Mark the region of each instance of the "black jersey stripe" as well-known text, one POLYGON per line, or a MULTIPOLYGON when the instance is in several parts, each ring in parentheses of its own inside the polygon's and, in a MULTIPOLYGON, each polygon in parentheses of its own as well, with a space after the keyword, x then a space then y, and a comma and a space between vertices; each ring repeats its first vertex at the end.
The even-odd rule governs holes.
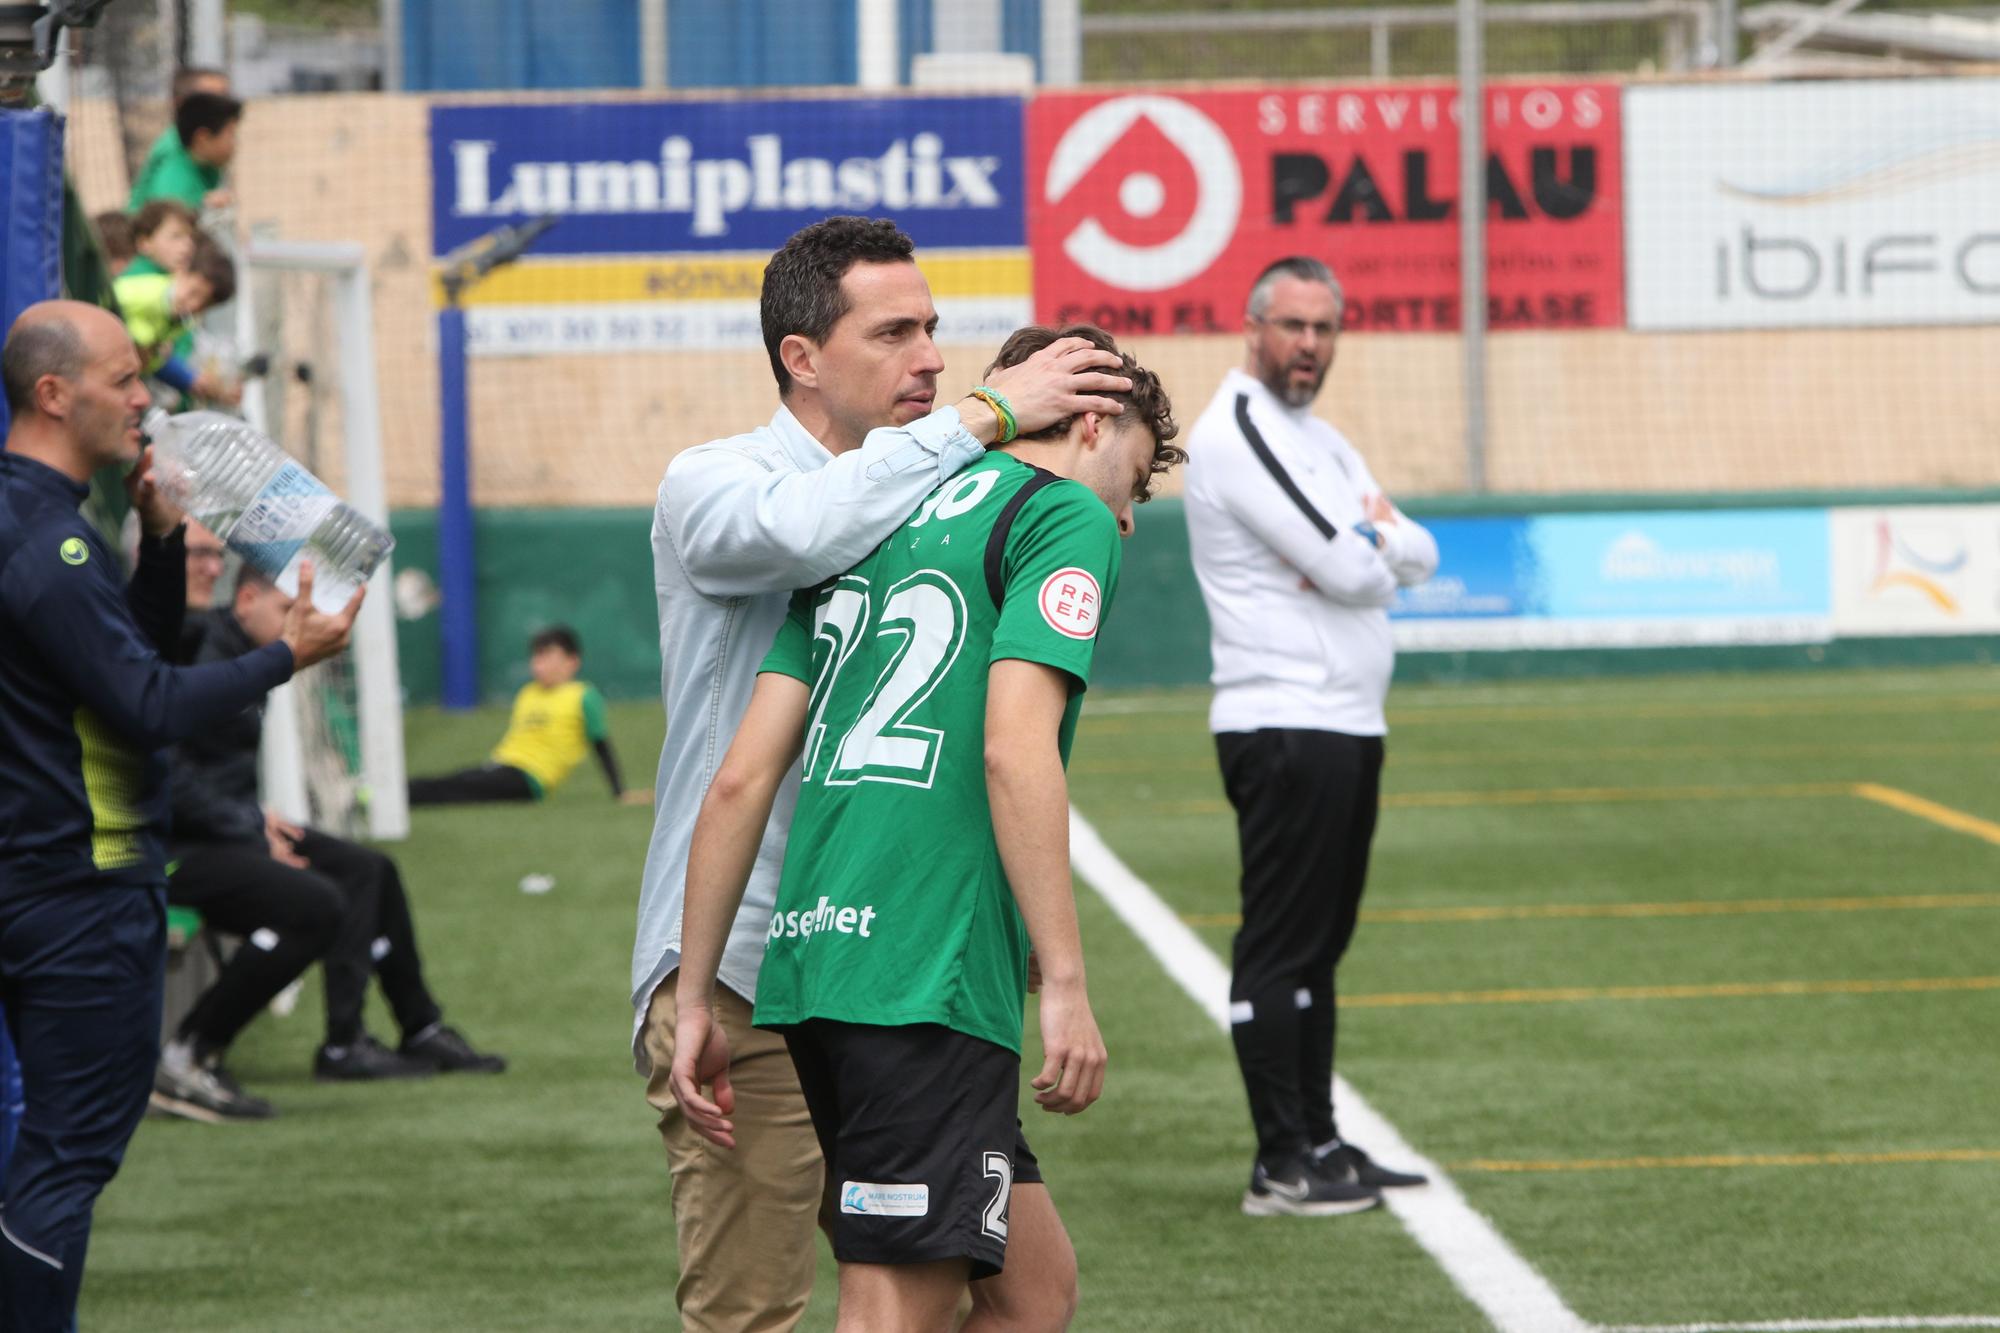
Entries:
POLYGON ((1236 400, 1235 417, 1240 429, 1259 461, 1294 504, 1324 538, 1331 541, 1337 534, 1337 528, 1312 503, 1299 488, 1276 457, 1251 419, 1248 394, 1239 394, 1236 400))
POLYGON ((1016 517, 1028 500, 1043 487, 1058 480, 1057 475, 1038 467, 1033 467, 1033 474, 1007 501, 991 530, 984 557, 984 572, 989 593, 996 610, 1003 605, 1005 591, 1004 564, 1005 547, 1016 517))

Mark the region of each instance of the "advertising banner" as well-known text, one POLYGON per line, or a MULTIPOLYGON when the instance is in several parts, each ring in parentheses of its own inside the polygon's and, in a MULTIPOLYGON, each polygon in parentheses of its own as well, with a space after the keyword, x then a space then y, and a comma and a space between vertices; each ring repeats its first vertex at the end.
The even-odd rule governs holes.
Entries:
POLYGON ((530 354, 758 346, 757 300, 763 261, 797 229, 837 212, 890 217, 913 238, 933 275, 942 340, 990 344, 1028 319, 1022 101, 1015 96, 444 105, 431 109, 433 248, 439 255, 502 226, 540 215, 558 219, 525 259, 475 288, 468 300, 468 345, 474 354, 530 354))
POLYGON ((1407 590, 1391 613, 1397 643, 1401 649, 1452 651, 1497 648, 1582 648, 1823 642, 1832 636, 1828 512, 1821 510, 1736 510, 1555 515, 1513 520, 1446 520, 1437 525, 1441 557, 1438 591, 1407 590), (1513 612, 1469 613, 1461 597, 1476 607, 1515 606, 1513 612), (1510 525, 1483 530, 1466 528, 1474 522, 1510 525))
POLYGON ((1983 323, 2000 318, 2000 79, 1951 79, 1630 88, 1624 97, 1628 307, 1631 328, 1650 330, 1983 323))
POLYGON ((1437 574, 1425 583, 1399 590, 1390 609, 1391 618, 1458 621, 1515 618, 1536 613, 1539 606, 1528 519, 1516 517, 1439 518, 1424 523, 1439 545, 1440 563, 1437 574))
MULTIPOLYGON (((1029 228, 1038 319, 1087 319, 1120 333, 1219 332, 1240 328, 1244 298, 1255 275, 1275 258, 1304 253, 1330 262, 1347 290, 1347 327, 1391 331, 1439 331, 1459 328, 1457 97, 1449 84, 1240 90, 1174 95, 1156 92, 1055 94, 1035 97, 1028 110, 1029 228)), ((1487 90, 1490 323, 1496 329, 1617 327, 1622 324, 1620 101, 1613 84, 1553 83, 1495 85, 1487 90)))
POLYGON ((2000 632, 2000 505, 1839 508, 1832 513, 1833 626, 1841 637, 1985 634, 2000 632))
POLYGON ((1535 551, 1546 614, 1558 619, 1760 619, 1805 617, 1823 620, 1829 615, 1828 516, 1821 510, 1727 510, 1644 514, 1571 514, 1537 518, 1528 537, 1535 551))
POLYGON ((536 247, 537 254, 592 255, 774 250, 799 228, 835 212, 890 216, 922 247, 1017 247, 1023 243, 1021 102, 1011 97, 686 101, 438 106, 431 109, 434 251, 443 253, 504 223, 550 213, 562 220, 536 247))

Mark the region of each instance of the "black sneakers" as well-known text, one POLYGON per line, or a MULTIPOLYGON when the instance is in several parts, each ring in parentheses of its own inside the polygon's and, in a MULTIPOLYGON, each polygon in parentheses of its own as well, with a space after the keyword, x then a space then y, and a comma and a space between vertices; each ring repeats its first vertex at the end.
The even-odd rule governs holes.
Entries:
POLYGON ((269 1119, 275 1115, 275 1108, 267 1101, 248 1093, 217 1063, 211 1065, 198 1059, 189 1041, 167 1041, 162 1050, 149 1103, 152 1108, 171 1115, 210 1124, 269 1119))
POLYGON ((441 1023, 435 1023, 406 1039, 393 1051, 365 1032, 355 1043, 344 1047, 322 1046, 315 1059, 314 1077, 327 1081, 423 1077, 439 1072, 499 1073, 507 1068, 502 1056, 476 1051, 457 1030, 441 1023))
POLYGON ((1242 1212, 1249 1216, 1330 1216, 1366 1211, 1382 1202, 1377 1191, 1321 1169, 1306 1156, 1299 1156, 1270 1171, 1260 1160, 1254 1167, 1251 1182, 1241 1201, 1242 1212))
POLYGON ((373 1037, 364 1033, 352 1043, 340 1046, 322 1045, 315 1055, 313 1070, 315 1079, 322 1081, 359 1081, 426 1077, 436 1071, 434 1065, 391 1050, 373 1037))
POLYGON ((495 1054, 478 1052, 456 1029, 441 1023, 435 1023, 404 1040, 398 1051, 403 1057, 425 1063, 432 1069, 441 1072, 501 1073, 507 1068, 505 1057, 495 1054))
POLYGON ((1420 1186, 1428 1183, 1426 1177, 1420 1174, 1393 1170, 1379 1165, 1363 1150, 1354 1145, 1335 1139, 1314 1149, 1313 1158, 1323 1172, 1338 1180, 1342 1180, 1374 1190, 1420 1186))

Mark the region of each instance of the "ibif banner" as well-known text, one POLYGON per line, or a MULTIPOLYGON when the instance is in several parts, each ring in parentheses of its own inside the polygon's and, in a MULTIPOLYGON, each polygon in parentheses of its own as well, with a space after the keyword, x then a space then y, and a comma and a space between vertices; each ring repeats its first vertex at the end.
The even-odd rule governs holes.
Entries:
POLYGON ((2000 319, 2000 79, 1951 79, 1630 88, 1624 98, 1628 309, 1633 329, 1655 330, 1982 323, 2000 319))

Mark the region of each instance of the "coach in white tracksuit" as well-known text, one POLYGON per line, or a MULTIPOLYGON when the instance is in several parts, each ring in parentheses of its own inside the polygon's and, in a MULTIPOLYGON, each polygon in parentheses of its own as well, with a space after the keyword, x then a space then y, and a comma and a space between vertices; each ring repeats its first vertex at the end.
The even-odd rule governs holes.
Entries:
POLYGON ((1246 368, 1230 372, 1191 432, 1185 499, 1192 556, 1211 623, 1214 695, 1210 719, 1228 796, 1238 816, 1243 920, 1233 949, 1232 1032, 1258 1140, 1257 1162, 1242 1205, 1249 1214, 1352 1212, 1374 1205, 1383 1187, 1422 1184, 1422 1178, 1384 1168, 1338 1137, 1331 1096, 1335 1025, 1335 969, 1354 932, 1377 812, 1387 693, 1395 658, 1386 609, 1397 588, 1429 579, 1439 560, 1433 537, 1385 498, 1354 445, 1310 410, 1333 360, 1343 300, 1332 271, 1315 259, 1292 258, 1270 266, 1253 287, 1246 317, 1246 368))

